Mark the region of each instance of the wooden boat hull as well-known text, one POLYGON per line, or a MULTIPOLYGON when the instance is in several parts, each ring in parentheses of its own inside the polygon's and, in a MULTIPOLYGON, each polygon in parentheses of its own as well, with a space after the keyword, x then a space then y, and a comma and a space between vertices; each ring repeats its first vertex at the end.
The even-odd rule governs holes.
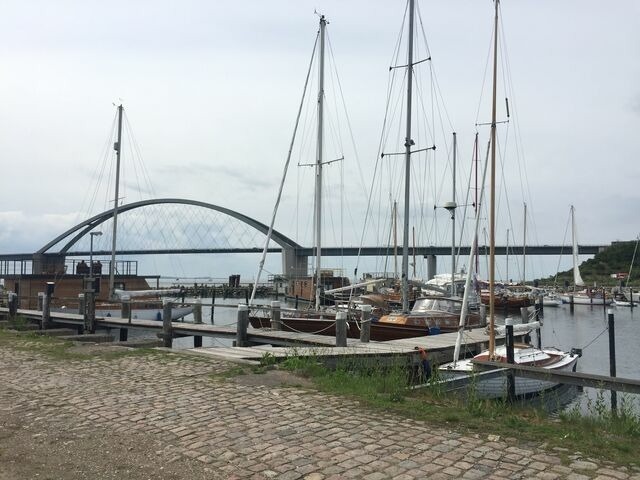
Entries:
MULTIPOLYGON (((301 332, 329 336, 335 336, 336 332, 335 327, 335 320, 331 318, 281 318, 282 328, 285 331, 301 332)), ((370 340, 377 341, 384 341, 425 336, 429 335, 429 330, 424 327, 407 326, 387 324, 383 324, 379 322, 372 322, 370 332, 370 340)), ((271 319, 264 317, 257 317, 251 316, 250 323, 253 328, 271 328, 271 319)), ((347 321, 347 334, 348 338, 360 338, 360 329, 358 323, 354 321, 347 321)))

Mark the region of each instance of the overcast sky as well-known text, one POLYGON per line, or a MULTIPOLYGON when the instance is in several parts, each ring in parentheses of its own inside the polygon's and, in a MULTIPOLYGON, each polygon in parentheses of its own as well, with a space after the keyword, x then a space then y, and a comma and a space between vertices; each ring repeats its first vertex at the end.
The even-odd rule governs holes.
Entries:
MULTIPOLYGON (((360 164, 345 182, 345 191, 353 197, 347 244, 357 244, 371 176, 375 164, 385 110, 388 71, 406 7, 404 1, 283 1, 213 2, 201 0, 168 1, 61 1, 7 0, 0 17, 0 139, 2 150, 2 189, 0 207, 0 253, 31 252, 86 216, 84 201, 95 182, 94 173, 101 162, 115 112, 113 104, 122 99, 156 196, 188 198, 230 207, 268 224, 286 155, 318 23, 314 10, 324 13, 330 21, 329 34, 360 164)), ((564 241, 570 204, 576 205, 580 243, 591 244, 634 239, 640 231, 638 212, 640 163, 640 4, 636 1, 589 1, 506 0, 501 3, 506 50, 523 157, 513 184, 529 193, 511 199, 513 235, 521 239, 522 222, 514 218, 525 200, 530 210, 529 242, 544 244, 564 241)), ((491 35, 493 3, 489 0, 418 1, 438 83, 452 127, 458 134, 460 158, 469 163, 476 121, 489 121, 488 107, 478 114, 491 35)), ((298 229, 288 212, 275 227, 294 238, 298 229)), ((296 203, 295 171, 283 201, 296 203)), ((433 204, 449 200, 431 193, 424 197, 433 204)), ((466 189, 465 169, 461 167, 459 191, 466 189)), ((110 207, 96 203, 93 214, 110 207)), ((298 239, 308 245, 308 235, 298 239)), ((352 142, 347 131, 343 142, 352 142)))

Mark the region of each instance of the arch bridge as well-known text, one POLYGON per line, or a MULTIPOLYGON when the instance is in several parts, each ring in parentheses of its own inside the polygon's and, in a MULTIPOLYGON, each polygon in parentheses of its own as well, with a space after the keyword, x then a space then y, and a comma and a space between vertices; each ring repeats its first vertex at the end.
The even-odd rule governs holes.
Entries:
MULTIPOLYGON (((264 236, 268 233, 269 227, 251 217, 230 209, 201 201, 173 198, 163 198, 136 202, 118 207, 117 255, 189 254, 216 253, 260 253, 264 247, 264 236)), ((64 266, 66 256, 111 255, 114 210, 110 209, 81 222, 54 238, 35 253, 0 255, 0 275, 8 273, 11 262, 32 261, 31 273, 42 273, 53 265, 64 266), (91 242, 89 233, 100 229, 103 235, 94 238, 95 246, 91 242)), ((309 257, 313 255, 313 248, 302 246, 275 229, 272 233, 273 246, 268 251, 282 253, 282 272, 289 276, 307 276, 309 257)), ((393 254, 391 247, 329 247, 322 250, 323 256, 385 256, 393 254)), ((556 255, 571 252, 571 246, 561 245, 526 246, 527 253, 534 255, 556 255)), ((433 259, 439 255, 450 255, 451 247, 435 246, 410 247, 410 252, 433 259)), ((586 246, 579 246, 579 254, 595 254, 607 247, 599 245, 586 246)), ((509 254, 522 254, 523 247, 509 246, 509 254)), ((506 254, 506 248, 497 246, 496 251, 497 255, 506 254)), ((469 247, 462 247, 458 253, 468 255, 469 247)), ((487 248, 480 246, 481 253, 487 248)))

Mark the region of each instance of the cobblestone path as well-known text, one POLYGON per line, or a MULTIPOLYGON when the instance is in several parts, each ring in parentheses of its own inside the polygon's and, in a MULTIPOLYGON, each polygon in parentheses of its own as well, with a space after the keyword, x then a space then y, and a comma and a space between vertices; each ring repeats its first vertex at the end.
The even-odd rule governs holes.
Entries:
POLYGON ((161 447, 154 453, 156 462, 169 464, 178 459, 190 459, 209 473, 206 478, 334 479, 359 478, 369 480, 386 479, 505 478, 574 479, 640 479, 638 472, 583 458, 570 452, 550 451, 485 435, 462 434, 390 415, 366 413, 354 402, 297 387, 247 385, 217 376, 231 366, 218 360, 168 354, 74 361, 53 360, 37 354, 0 347, 0 413, 19 411, 28 418, 33 432, 46 422, 60 422, 75 435, 100 429, 106 438, 134 434, 150 438, 161 447))

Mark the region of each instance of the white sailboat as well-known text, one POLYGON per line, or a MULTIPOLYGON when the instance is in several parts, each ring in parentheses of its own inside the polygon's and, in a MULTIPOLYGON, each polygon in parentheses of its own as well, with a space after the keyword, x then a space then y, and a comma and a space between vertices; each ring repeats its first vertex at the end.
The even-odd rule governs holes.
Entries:
POLYGON ((580 291, 576 291, 576 287, 585 287, 585 284, 581 276, 579 268, 578 247, 577 232, 575 218, 575 209, 572 204, 570 209, 572 224, 572 256, 573 264, 574 292, 571 294, 560 295, 561 300, 565 303, 572 303, 579 305, 606 305, 611 304, 613 300, 611 298, 607 298, 605 294, 588 288, 580 291))
MULTIPOLYGON (((493 85, 491 131, 491 163, 490 202, 490 230, 489 287, 490 291, 489 312, 489 349, 470 359, 458 360, 463 337, 464 318, 468 306, 464 305, 460 317, 460 325, 453 362, 440 366, 441 375, 445 377, 456 377, 472 375, 475 371, 473 360, 489 360, 503 362, 507 362, 506 346, 495 346, 496 327, 495 322, 495 209, 496 139, 496 101, 499 0, 495 0, 493 66, 493 85)), ((514 364, 535 366, 553 370, 575 370, 578 356, 553 348, 538 349, 530 345, 516 344, 514 348, 514 364)), ((505 376, 478 379, 475 386, 477 396, 481 398, 497 398, 506 396, 507 380, 505 376)), ((557 386, 556 382, 544 381, 515 376, 515 397, 523 397, 537 394, 557 386)), ((478 214, 476 214, 476 232, 478 227, 478 214)), ((470 275, 465 286, 470 286, 470 275)), ((465 301, 469 289, 465 288, 465 301)), ((534 324, 523 327, 529 329, 534 324)))

